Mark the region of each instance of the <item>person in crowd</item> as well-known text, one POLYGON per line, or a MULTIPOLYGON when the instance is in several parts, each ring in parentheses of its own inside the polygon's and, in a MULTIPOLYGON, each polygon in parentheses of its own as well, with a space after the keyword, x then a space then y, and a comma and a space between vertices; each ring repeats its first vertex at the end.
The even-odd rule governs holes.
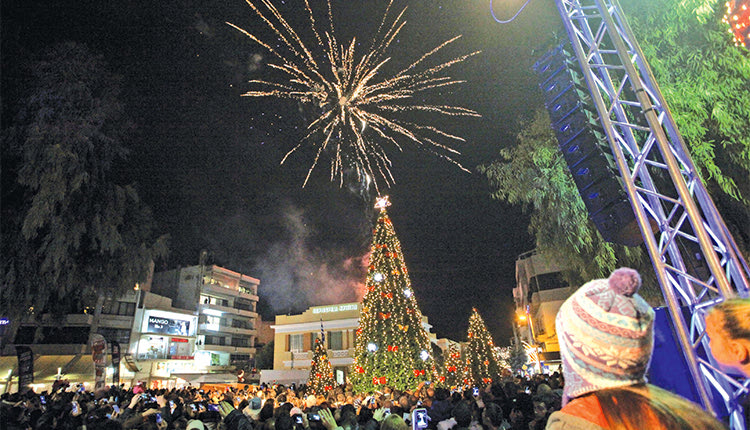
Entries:
POLYGON ((720 430, 724 426, 697 405, 667 391, 646 383, 645 376, 650 362, 653 346, 653 330, 654 310, 637 294, 642 279, 634 269, 621 268, 614 271, 608 279, 599 279, 588 282, 564 302, 557 315, 556 324, 565 382, 563 390, 563 409, 551 414, 546 428, 550 430, 573 429, 593 430, 608 429, 685 429, 720 430))
MULTIPOLYGON (((735 298, 724 301, 712 307, 706 317, 706 334, 708 335, 711 353, 715 360, 721 364, 737 370, 746 378, 750 378, 750 299, 735 298)), ((745 396, 739 400, 743 408, 745 423, 750 425, 750 396, 745 396)))
POLYGON ((716 360, 723 365, 732 367, 740 371, 746 377, 750 377, 750 299, 728 299, 712 307, 706 317, 706 332, 710 340, 711 353, 716 360))

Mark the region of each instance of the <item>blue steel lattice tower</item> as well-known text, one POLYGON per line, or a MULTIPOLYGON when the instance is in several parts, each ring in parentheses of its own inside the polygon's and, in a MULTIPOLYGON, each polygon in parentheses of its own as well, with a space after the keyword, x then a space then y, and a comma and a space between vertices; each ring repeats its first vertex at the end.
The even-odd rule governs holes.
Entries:
POLYGON ((665 101, 617 0, 555 0, 570 40, 569 49, 563 45, 537 62, 536 70, 542 78, 547 106, 563 153, 592 220, 606 240, 631 246, 643 242, 648 250, 699 398, 705 408, 718 416, 729 414, 731 429, 745 429, 738 399, 749 391, 750 382, 720 370, 710 355, 704 320, 707 309, 726 298, 737 296, 748 297, 750 272, 699 176, 665 101), (641 239, 635 236, 634 224, 640 229, 641 239), (566 71, 557 74, 558 83, 552 80, 561 67, 566 71), (630 210, 623 203, 623 197, 628 199, 630 210))

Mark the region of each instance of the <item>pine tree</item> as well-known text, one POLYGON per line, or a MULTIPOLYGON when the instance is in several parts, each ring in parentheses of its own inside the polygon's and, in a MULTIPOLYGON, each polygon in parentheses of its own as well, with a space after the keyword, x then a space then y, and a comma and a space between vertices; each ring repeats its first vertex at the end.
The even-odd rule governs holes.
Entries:
POLYGON ((466 367, 467 373, 465 383, 475 386, 484 386, 492 382, 500 373, 500 368, 494 350, 494 344, 483 320, 475 307, 469 321, 467 336, 468 345, 466 353, 466 367))
POLYGON ((308 388, 311 393, 325 395, 334 388, 335 384, 332 367, 325 347, 319 338, 316 338, 310 372, 308 380, 308 388))
POLYGON ((451 344, 445 354, 446 356, 444 361, 445 365, 441 383, 448 388, 453 389, 458 389, 464 386, 463 382, 465 378, 464 373, 465 366, 461 356, 461 353, 459 349, 456 345, 451 344))
POLYGON ((356 332, 355 360, 349 377, 358 392, 375 391, 381 384, 400 389, 413 388, 421 381, 434 380, 436 376, 434 361, 430 355, 430 343, 427 333, 422 325, 422 317, 413 292, 399 241, 385 208, 389 205, 387 197, 382 197, 375 206, 381 210, 375 228, 366 282, 367 291, 362 302, 359 326, 356 332))

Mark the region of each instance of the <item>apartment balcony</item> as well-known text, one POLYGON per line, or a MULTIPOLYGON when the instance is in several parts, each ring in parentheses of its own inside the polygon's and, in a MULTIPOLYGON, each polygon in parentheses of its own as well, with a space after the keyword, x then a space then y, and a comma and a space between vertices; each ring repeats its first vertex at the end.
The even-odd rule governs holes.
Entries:
POLYGON ((211 293, 219 296, 230 297, 240 297, 257 302, 259 299, 258 295, 242 292, 237 289, 227 288, 217 284, 202 284, 202 291, 207 293, 211 293))
POLYGON ((58 320, 51 314, 43 314, 41 318, 41 323, 37 325, 73 326, 89 326, 93 324, 94 316, 93 314, 67 314, 63 321, 58 320))
POLYGON ((252 319, 257 320, 258 318, 258 313, 254 311, 250 310, 235 308, 231 308, 235 314, 242 316, 248 317, 252 319))
POLYGON ((248 346, 246 347, 242 346, 222 345, 203 344, 201 345, 196 345, 196 349, 199 350, 221 352, 236 354, 247 354, 254 355, 256 351, 255 347, 248 346))

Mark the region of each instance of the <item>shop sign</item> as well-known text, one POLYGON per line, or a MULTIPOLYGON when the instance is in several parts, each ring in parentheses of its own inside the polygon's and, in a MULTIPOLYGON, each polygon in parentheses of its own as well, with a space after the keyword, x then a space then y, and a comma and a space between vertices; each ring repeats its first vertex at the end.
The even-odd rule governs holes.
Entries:
POLYGON ((327 313, 348 311, 357 310, 358 306, 357 302, 352 304, 348 304, 327 306, 317 307, 312 308, 312 313, 314 314, 327 313))
POLYGON ((190 321, 172 319, 163 317, 156 315, 149 315, 148 320, 147 331, 150 333, 157 333, 171 335, 188 336, 189 334, 190 321))

